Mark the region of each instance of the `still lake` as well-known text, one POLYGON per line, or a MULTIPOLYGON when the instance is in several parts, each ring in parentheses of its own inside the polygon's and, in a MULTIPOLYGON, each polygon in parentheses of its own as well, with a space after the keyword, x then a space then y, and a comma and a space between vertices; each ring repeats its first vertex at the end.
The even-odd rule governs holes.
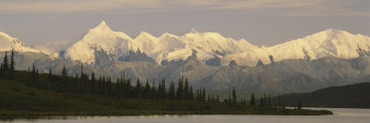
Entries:
POLYGON ((78 122, 87 123, 118 123, 116 122, 125 123, 144 123, 148 122, 153 123, 370 123, 370 109, 364 109, 342 108, 309 108, 312 109, 323 109, 332 111, 335 115, 325 116, 285 116, 263 115, 182 115, 184 116, 176 115, 150 116, 129 116, 97 117, 56 117, 48 119, 34 119, 30 120, 24 119, 17 119, 10 121, 0 121, 0 122, 23 123, 25 122, 42 123, 50 122, 55 123, 74 123, 78 122))

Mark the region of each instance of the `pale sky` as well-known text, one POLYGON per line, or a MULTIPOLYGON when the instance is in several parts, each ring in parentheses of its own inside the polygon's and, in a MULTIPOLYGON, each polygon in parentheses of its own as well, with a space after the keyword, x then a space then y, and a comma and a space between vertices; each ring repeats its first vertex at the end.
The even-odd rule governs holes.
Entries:
POLYGON ((257 45, 265 45, 269 46, 301 37, 331 28, 348 31, 355 34, 359 33, 370 36, 370 0, 0 0, 0 30, 31 45, 56 42, 61 45, 67 42, 74 42, 80 40, 83 35, 87 33, 89 29, 97 25, 104 19, 114 31, 122 31, 134 38, 143 30, 157 36, 165 32, 180 35, 190 31, 193 27, 200 32, 218 32, 227 37, 238 39, 244 38, 251 43, 257 45))

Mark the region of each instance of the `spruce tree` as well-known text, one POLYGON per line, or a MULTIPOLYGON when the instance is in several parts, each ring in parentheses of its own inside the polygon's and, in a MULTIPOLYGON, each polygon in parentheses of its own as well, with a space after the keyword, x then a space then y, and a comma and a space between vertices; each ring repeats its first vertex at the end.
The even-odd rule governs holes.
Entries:
POLYGON ((228 103, 231 104, 231 99, 232 101, 231 95, 229 92, 228 103))
POLYGON ((302 108, 302 103, 300 102, 298 102, 297 109, 301 110, 302 108))
POLYGON ((9 73, 9 77, 12 81, 13 79, 15 68, 14 54, 14 50, 12 50, 11 55, 10 64, 9 73))
POLYGON ((252 93, 250 101, 250 106, 255 106, 255 98, 254 93, 252 93))
POLYGON ((147 79, 143 92, 143 97, 145 98, 149 98, 150 90, 151 88, 147 79))
POLYGON ((48 76, 49 82, 52 82, 52 71, 50 67, 48 76))
POLYGON ((191 85, 190 87, 189 94, 189 99, 192 100, 194 99, 193 89, 191 85))
POLYGON ((280 96, 278 96, 278 106, 281 107, 282 107, 282 105, 280 96))
POLYGON ((95 93, 96 89, 96 84, 95 86, 96 83, 95 74, 93 71, 91 74, 91 90, 93 94, 95 93))
POLYGON ((202 100, 204 103, 206 96, 206 92, 205 87, 203 87, 202 96, 202 100))
POLYGON ((175 94, 175 85, 173 81, 170 83, 169 94, 169 98, 171 99, 175 99, 176 95, 175 94))
POLYGON ((62 71, 62 76, 64 77, 68 76, 67 71, 65 66, 64 64, 62 71))
POLYGON ((266 106, 267 104, 267 98, 266 94, 264 94, 263 101, 263 105, 266 106))
POLYGON ((234 104, 238 103, 237 102, 236 92, 235 89, 233 89, 232 94, 232 103, 234 104))
POLYGON ((4 77, 4 75, 3 64, 0 64, 0 78, 4 77))
POLYGON ((201 97, 200 94, 201 96, 200 92, 201 93, 199 89, 197 89, 196 92, 196 101, 201 101, 201 97))
POLYGON ((192 99, 190 98, 189 85, 188 80, 186 77, 184 88, 184 94, 183 94, 185 99, 192 99))
POLYGON ((36 75, 36 73, 37 75, 35 66, 33 63, 32 67, 31 80, 32 83, 30 84, 36 84, 37 79, 36 75))
POLYGON ((3 59, 3 70, 9 70, 9 62, 7 54, 7 52, 5 52, 5 55, 3 59))
POLYGON ((261 96, 260 101, 260 106, 264 106, 263 96, 262 98, 261 96))
POLYGON ((266 105, 271 106, 272 106, 271 97, 271 95, 269 95, 268 98, 268 104, 266 105))
POLYGON ((166 92, 165 87, 166 87, 165 83, 165 79, 161 79, 163 80, 159 83, 157 91, 157 97, 162 99, 166 98, 166 92))
POLYGON ((152 99, 156 98, 157 91, 155 85, 154 80, 153 80, 151 89, 151 93, 149 94, 151 94, 151 98, 154 98, 152 99))
POLYGON ((177 99, 183 99, 184 95, 183 81, 183 79, 179 79, 177 91, 176 95, 177 97, 177 99))
POLYGON ((11 54, 10 65, 10 69, 9 67, 10 71, 14 71, 15 70, 15 66, 14 55, 14 50, 12 50, 11 54))

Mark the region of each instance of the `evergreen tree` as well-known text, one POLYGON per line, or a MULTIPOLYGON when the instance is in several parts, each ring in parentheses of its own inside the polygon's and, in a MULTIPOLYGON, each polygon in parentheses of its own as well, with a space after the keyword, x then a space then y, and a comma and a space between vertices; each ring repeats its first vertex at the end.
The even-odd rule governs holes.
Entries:
POLYGON ((147 79, 143 92, 143 96, 144 98, 148 98, 150 97, 149 93, 150 95, 150 90, 151 88, 147 79))
POLYGON ((1 64, 0 67, 0 78, 4 77, 4 75, 3 64, 1 64))
POLYGON ((96 93, 96 81, 94 72, 92 72, 91 75, 91 90, 93 94, 96 93))
MULTIPOLYGON (((108 76, 107 86, 106 84, 107 88, 108 94, 113 95, 112 91, 113 93, 112 86, 112 81, 110 76, 108 76)), ((140 83, 140 93, 139 93, 141 96, 141 92, 142 88, 141 90, 142 86, 140 83)))
POLYGON ((157 97, 162 99, 166 98, 166 93, 165 86, 166 88, 165 84, 165 80, 163 78, 160 84, 159 82, 157 93, 157 97))
POLYGON ((189 85, 188 80, 186 77, 184 88, 184 98, 187 99, 191 99, 190 94, 189 85))
POLYGON ((177 91, 176 95, 177 97, 177 99, 183 99, 184 93, 183 83, 183 79, 179 79, 177 91))
POLYGON ((211 102, 211 97, 209 93, 208 95, 207 102, 211 102))
POLYGON ((81 71, 80 75, 82 79, 83 74, 84 76, 83 69, 83 64, 81 64, 81 68, 80 73, 81 71))
POLYGON ((138 77, 137 82, 135 87, 134 96, 136 97, 140 97, 141 93, 142 86, 138 77))
POLYGON ((32 67, 31 80, 32 83, 30 84, 36 84, 37 80, 37 76, 36 78, 37 75, 35 66, 33 63, 32 67))
POLYGON ((3 59, 3 70, 9 70, 9 62, 7 54, 7 52, 5 52, 5 55, 3 59))
POLYGON ((175 94, 175 83, 174 85, 173 80, 170 84, 169 93, 169 98, 171 99, 175 99, 176 95, 175 94))
POLYGON ((49 82, 52 82, 52 71, 50 67, 48 76, 49 82))
POLYGON ((218 94, 217 97, 216 102, 219 103, 220 102, 218 94))
POLYGON ((189 99, 192 100, 194 99, 193 89, 191 85, 190 87, 189 94, 189 99))
POLYGON ((266 94, 264 94, 263 101, 263 105, 266 106, 267 104, 267 98, 266 94))
POLYGON ((206 91, 204 86, 203 88, 202 95, 202 101, 205 102, 206 95, 206 91))
POLYGON ((63 65, 62 74, 63 78, 64 77, 68 76, 67 71, 65 65, 63 65))
POLYGON ((231 95, 229 92, 228 103, 231 104, 232 102, 231 99, 232 101, 231 95))
POLYGON ((268 98, 268 104, 266 105, 271 106, 272 106, 271 97, 271 95, 269 95, 268 98))
POLYGON ((254 93, 252 93, 250 101, 250 106, 255 106, 255 98, 254 93))
POLYGON ((235 89, 233 89, 232 94, 232 103, 234 104, 238 103, 237 102, 236 92, 235 89))
POLYGON ((302 108, 302 103, 300 102, 298 102, 297 109, 301 110, 302 108))
POLYGON ((201 94, 199 93, 201 93, 199 89, 197 89, 196 92, 196 101, 201 101, 201 94))
POLYGON ((278 96, 278 106, 281 107, 282 107, 280 96, 278 96))
POLYGON ((263 96, 262 98, 261 96, 260 101, 260 106, 264 106, 263 96))
POLYGON ((154 81, 153 79, 151 90, 151 94, 150 92, 151 96, 151 98, 155 98, 157 93, 157 92, 154 81))
POLYGON ((13 80, 15 68, 14 54, 14 50, 12 50, 11 55, 10 64, 9 73, 9 77, 12 81, 13 80))
POLYGON ((14 50, 12 50, 11 54, 10 65, 10 69, 9 67, 10 71, 14 71, 15 70, 15 66, 14 55, 14 50))

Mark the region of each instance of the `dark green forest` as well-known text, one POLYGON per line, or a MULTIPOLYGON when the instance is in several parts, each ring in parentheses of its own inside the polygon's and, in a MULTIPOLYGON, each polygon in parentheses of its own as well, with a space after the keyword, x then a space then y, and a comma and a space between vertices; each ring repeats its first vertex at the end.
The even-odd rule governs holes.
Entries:
POLYGON ((245 99, 237 99, 237 93, 234 88, 227 99, 220 99, 218 95, 207 94, 205 87, 194 89, 189 83, 187 78, 179 77, 177 83, 172 82, 167 87, 164 78, 159 82, 152 81, 132 80, 123 76, 114 81, 108 76, 102 76, 96 77, 94 73, 84 73, 82 64, 80 75, 68 75, 66 71, 66 67, 63 66, 62 75, 54 75, 50 68, 49 73, 39 73, 37 66, 33 65, 26 71, 15 70, 14 51, 12 51, 9 56, 6 52, 2 61, 0 69, 0 116, 4 118, 58 115, 143 115, 166 114, 264 114, 287 115, 312 115, 333 114, 329 111, 323 111, 305 110, 300 108, 292 109, 287 109, 281 104, 280 100, 274 100, 269 96, 264 95, 257 101, 253 93, 248 103, 245 99))
POLYGON ((349 85, 333 87, 324 88, 310 93, 297 93, 287 94, 278 97, 286 104, 284 105, 288 106, 296 106, 297 102, 301 102, 303 106, 308 107, 323 107, 346 108, 370 108, 370 83, 366 82, 364 83, 360 83, 349 85))

